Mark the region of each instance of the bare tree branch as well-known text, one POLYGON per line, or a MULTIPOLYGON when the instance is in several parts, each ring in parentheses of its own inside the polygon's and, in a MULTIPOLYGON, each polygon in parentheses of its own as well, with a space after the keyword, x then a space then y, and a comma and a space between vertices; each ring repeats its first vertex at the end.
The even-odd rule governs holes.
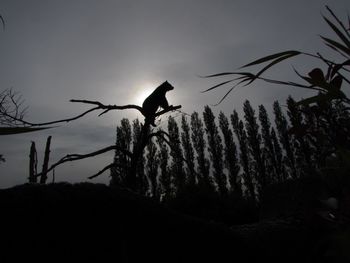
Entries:
POLYGON ((164 137, 163 135, 167 136, 168 139, 170 137, 168 133, 162 130, 158 130, 157 132, 149 134, 148 137, 148 139, 150 139, 155 136, 156 137, 158 137, 165 141, 168 145, 169 144, 169 140, 164 137))
POLYGON ((87 178, 89 179, 93 179, 104 173, 106 171, 110 169, 115 166, 117 165, 113 163, 112 163, 108 165, 101 170, 97 173, 87 178))
MULTIPOLYGON (((135 105, 131 104, 119 106, 117 105, 106 105, 101 103, 97 101, 83 100, 79 100, 73 99, 69 101, 74 102, 94 105, 96 106, 74 117, 60 120, 42 123, 33 123, 23 120, 23 115, 19 115, 18 109, 20 104, 12 97, 8 97, 16 109, 10 112, 6 109, 2 111, 3 115, 7 119, 16 123, 19 123, 25 126, 24 128, 29 128, 35 126, 39 126, 50 125, 63 122, 69 122, 80 118, 93 111, 98 110, 102 110, 104 111, 98 115, 100 116, 106 113, 111 110, 137 109, 140 113, 146 117, 145 114, 142 107, 135 105)), ((46 172, 50 172, 56 167, 64 163, 74 161, 96 156, 112 150, 117 150, 122 152, 127 155, 131 158, 136 158, 134 153, 120 148, 115 145, 113 145, 88 154, 71 154, 67 155, 54 164, 49 167, 46 172)), ((180 109, 181 105, 174 106, 172 105, 165 109, 161 110, 155 114, 155 117, 162 115, 168 112, 180 109)), ((104 172, 113 166, 113 164, 110 164, 96 174, 89 177, 91 179, 96 177, 104 172)), ((162 136, 166 132, 159 132, 151 136, 162 136)), ((148 128, 150 124, 148 123, 146 118, 145 120, 145 124, 148 128)), ((2 97, 0 95, 0 102, 7 100, 5 99, 1 100, 2 97)), ((42 173, 37 174, 38 177, 42 175, 42 173)), ((144 132, 147 134, 147 128, 144 132)), ((168 141, 166 142, 170 145, 168 141)), ((166 139, 163 137, 165 141, 166 139)))
MULTIPOLYGON (((69 154, 62 158, 57 162, 55 164, 51 165, 49 169, 47 169, 47 173, 49 172, 59 165, 63 164, 64 163, 73 161, 80 160, 96 156, 112 150, 117 150, 122 152, 130 157, 132 156, 132 153, 115 145, 113 145, 87 154, 69 154)), ((40 173, 36 175, 39 176, 43 175, 40 173)))
POLYGON ((15 92, 11 89, 6 89, 0 93, 0 125, 2 125, 8 127, 16 127, 21 124, 22 124, 23 119, 27 109, 22 106, 24 101, 20 95, 16 92, 15 92))
MULTIPOLYGON (((145 125, 143 131, 144 136, 145 136, 140 145, 134 149, 134 152, 130 155, 131 159, 137 160, 138 158, 138 154, 143 151, 143 149, 151 138, 155 136, 162 138, 169 146, 171 149, 172 147, 168 139, 165 138, 164 135, 168 137, 169 139, 169 134, 164 131, 160 130, 154 133, 148 134, 149 126, 151 124, 149 124, 146 119, 145 125)), ((170 105, 167 109, 164 109, 155 114, 155 116, 159 116, 166 113, 170 111, 173 111, 178 109, 181 108, 181 105, 175 106, 170 105)), ((113 163, 108 165, 96 174, 87 178, 91 179, 95 178, 98 176, 102 174, 107 170, 117 165, 113 163)), ((95 102, 89 101, 86 103, 98 105, 99 102, 95 102)), ((129 108, 129 106, 136 106, 134 105, 127 105, 125 106, 120 106, 129 108)), ((130 169, 134 168, 132 164, 130 169)), ((187 163, 187 160, 183 159, 186 163, 187 163)), ((134 162, 137 163, 137 161, 134 162)))
POLYGON ((77 102, 87 104, 97 105, 98 107, 96 108, 100 109, 104 109, 105 110, 104 112, 99 115, 101 115, 111 110, 118 110, 131 109, 135 109, 139 111, 140 113, 144 115, 142 107, 139 107, 141 106, 131 104, 119 106, 117 105, 105 105, 97 101, 83 100, 79 100, 73 99, 69 101, 72 102, 77 102))
MULTIPOLYGON (((0 114, 7 118, 6 120, 22 124, 28 126, 39 126, 50 125, 64 122, 68 122, 76 120, 82 117, 91 112, 98 110, 102 110, 104 111, 98 115, 100 116, 112 110, 117 110, 134 109, 138 110, 141 114, 145 116, 143 108, 137 105, 130 104, 126 105, 105 105, 98 101, 82 100, 73 99, 69 102, 75 102, 87 104, 96 105, 96 106, 74 117, 49 122, 37 123, 28 122, 23 119, 23 113, 18 117, 18 111, 13 112, 13 111, 9 112, 8 110, 3 110, 0 107, 0 114)), ((156 117, 171 111, 181 108, 181 105, 175 106, 171 106, 156 113, 155 116, 156 117)), ((12 103, 16 106, 17 106, 17 103, 12 103)), ((0 104, 1 102, 1 96, 0 94, 0 104)))
POLYGON ((170 111, 174 111, 179 109, 183 106, 179 105, 175 106, 171 105, 166 109, 164 109, 160 111, 155 114, 155 117, 157 117, 166 113, 170 111))

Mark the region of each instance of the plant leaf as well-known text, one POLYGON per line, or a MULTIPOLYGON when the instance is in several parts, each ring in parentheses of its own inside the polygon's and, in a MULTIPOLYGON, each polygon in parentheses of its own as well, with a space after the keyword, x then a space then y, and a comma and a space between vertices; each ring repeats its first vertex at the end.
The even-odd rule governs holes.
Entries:
POLYGON ((315 103, 322 101, 326 100, 325 99, 325 94, 321 94, 319 95, 313 96, 302 100, 296 103, 297 106, 302 105, 306 106, 310 104, 315 103))
POLYGON ((350 49, 349 49, 343 45, 331 39, 321 36, 322 39, 331 45, 340 50, 344 52, 349 55, 350 55, 350 49))
POLYGON ((338 90, 340 90, 342 84, 343 78, 339 75, 337 75, 337 76, 333 78, 331 82, 330 81, 331 88, 338 90))
POLYGON ((4 30, 5 30, 5 21, 1 15, 0 16, 0 20, 4 30))
POLYGON ((245 86, 249 85, 250 84, 254 81, 259 78, 262 73, 263 73, 271 67, 276 64, 279 63, 284 60, 292 57, 297 55, 299 54, 293 53, 289 53, 288 55, 280 56, 276 59, 274 60, 262 69, 255 75, 251 79, 245 86))
POLYGON ((238 72, 223 72, 225 73, 220 73, 209 75, 203 76, 199 76, 202 78, 206 78, 217 77, 230 75, 241 74, 238 72))
POLYGON ((346 98, 346 96, 341 90, 333 89, 331 91, 326 93, 322 93, 318 95, 302 100, 296 103, 296 105, 308 105, 314 103, 319 103, 327 101, 330 101, 334 99, 342 99, 346 98))
MULTIPOLYGON (((326 5, 326 8, 333 17, 337 22, 343 29, 350 38, 350 35, 348 31, 341 21, 334 13, 329 7, 330 6, 326 5)), ((349 22, 350 24, 350 21, 349 22)))
POLYGON ((301 78, 310 84, 314 85, 314 84, 311 78, 309 77, 307 77, 302 75, 293 67, 295 73, 301 78))
POLYGON ((290 56, 295 56, 300 54, 302 52, 291 50, 290 51, 286 51, 270 55, 259 59, 245 65, 240 68, 243 68, 248 67, 254 65, 260 64, 271 60, 281 58, 279 57, 290 56))
POLYGON ((350 42, 348 38, 347 40, 347 38, 334 24, 325 17, 323 16, 324 19, 327 23, 333 30, 343 42, 350 50, 350 42))
POLYGON ((228 91, 221 99, 218 103, 213 105, 214 106, 216 106, 220 104, 229 94, 237 85, 234 86, 228 90, 228 91))
MULTIPOLYGON (((330 78, 332 78, 336 75, 334 74, 337 74, 339 70, 343 68, 344 66, 349 65, 350 65, 350 60, 348 60, 344 62, 343 63, 334 65, 334 67, 332 69, 330 76, 330 78)), ((345 68, 344 70, 346 70, 345 68)))
POLYGON ((325 43, 326 45, 338 53, 342 56, 346 58, 348 57, 348 56, 339 50, 337 49, 333 46, 327 43, 325 43))
POLYGON ((225 81, 218 84, 214 86, 209 88, 209 89, 202 91, 200 92, 203 93, 204 93, 219 87, 231 82, 237 79, 230 79, 232 80, 225 81))

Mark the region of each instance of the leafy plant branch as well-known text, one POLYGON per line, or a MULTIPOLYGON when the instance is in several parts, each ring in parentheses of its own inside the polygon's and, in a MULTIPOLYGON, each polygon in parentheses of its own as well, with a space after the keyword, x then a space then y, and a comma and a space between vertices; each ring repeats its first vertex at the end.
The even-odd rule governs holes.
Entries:
POLYGON ((322 36, 320 36, 324 43, 344 59, 340 62, 335 62, 322 56, 319 52, 315 54, 294 50, 290 50, 277 53, 260 58, 241 67, 238 69, 243 69, 260 65, 264 67, 256 73, 246 72, 226 72, 204 76, 206 78, 212 78, 232 76, 236 76, 235 78, 223 81, 203 91, 205 93, 229 84, 233 84, 226 93, 216 105, 220 104, 237 86, 247 86, 258 80, 261 80, 269 83, 290 86, 318 91, 319 95, 298 102, 298 104, 308 105, 309 104, 327 100, 327 101, 338 100, 350 104, 350 99, 340 90, 343 82, 350 84, 350 79, 345 75, 350 72, 350 19, 348 16, 348 27, 340 20, 328 6, 325 6, 332 19, 322 16, 327 24, 337 36, 337 40, 322 36), (263 76, 268 70, 282 62, 301 55, 320 60, 328 67, 325 73, 319 68, 312 69, 305 77, 294 69, 295 73, 307 84, 302 84, 290 81, 285 81, 267 78, 263 76))

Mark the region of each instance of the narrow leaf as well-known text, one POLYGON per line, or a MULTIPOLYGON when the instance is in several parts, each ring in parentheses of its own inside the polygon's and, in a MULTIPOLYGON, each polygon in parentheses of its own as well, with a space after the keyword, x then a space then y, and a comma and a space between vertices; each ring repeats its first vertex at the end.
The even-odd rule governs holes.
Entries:
POLYGON ((252 83, 255 79, 259 78, 260 75, 274 65, 281 62, 282 61, 297 55, 299 55, 295 53, 291 53, 289 54, 278 58, 273 61, 266 66, 256 74, 254 79, 252 79, 249 83, 245 84, 248 85, 252 83))
POLYGON ((350 49, 349 49, 343 45, 331 39, 323 37, 322 35, 321 37, 322 39, 331 45, 340 50, 348 54, 349 56, 350 54, 350 49))
POLYGON ((343 29, 347 34, 350 38, 350 35, 347 29, 346 28, 340 20, 329 7, 330 6, 326 5, 326 8, 333 17, 337 22, 343 29))
POLYGON ((3 30, 5 30, 5 22, 2 16, 0 14, 0 20, 3 27, 3 30))
POLYGON ((304 85, 289 81, 288 82, 284 81, 274 80, 271 79, 259 78, 269 83, 277 84, 282 85, 297 87, 308 89, 316 90, 318 91, 322 91, 321 89, 317 88, 316 89, 313 85, 309 86, 304 85))
POLYGON ((250 66, 260 64, 271 60, 276 59, 280 57, 289 56, 289 55, 292 56, 298 55, 301 53, 298 51, 289 50, 291 51, 287 51, 274 54, 261 58, 243 66, 241 68, 249 67, 250 66))
POLYGON ((333 30, 343 42, 350 50, 350 42, 344 34, 330 21, 325 17, 323 17, 327 23, 333 30))
POLYGON ((223 72, 225 73, 212 74, 212 75, 200 76, 198 77, 204 78, 208 78, 215 77, 224 76, 231 75, 240 74, 236 72, 223 72))
POLYGON ((301 75, 297 70, 293 67, 295 73, 301 78, 306 81, 310 84, 314 85, 314 84, 311 78, 301 75))
POLYGON ((327 43, 325 43, 326 45, 338 53, 342 56, 346 58, 348 58, 348 56, 342 52, 331 45, 327 43))
POLYGON ((218 84, 206 90, 200 92, 203 93, 204 93, 219 87, 231 82, 235 80, 236 79, 230 79, 232 80, 225 81, 218 84))
POLYGON ((229 94, 236 86, 235 84, 235 86, 229 89, 228 91, 221 99, 218 103, 213 105, 214 106, 216 106, 220 104, 229 94))
POLYGON ((330 101, 334 99, 341 99, 346 98, 345 94, 342 91, 338 90, 331 90, 333 91, 317 95, 297 102, 297 105, 308 105, 314 103, 319 103, 327 101, 330 101))
POLYGON ((325 99, 325 95, 321 94, 323 95, 318 95, 304 99, 296 103, 297 106, 302 105, 306 106, 310 104, 315 103, 322 101, 326 100, 325 99))
POLYGON ((336 64, 332 69, 330 76, 330 78, 333 78, 343 66, 343 64, 336 64))

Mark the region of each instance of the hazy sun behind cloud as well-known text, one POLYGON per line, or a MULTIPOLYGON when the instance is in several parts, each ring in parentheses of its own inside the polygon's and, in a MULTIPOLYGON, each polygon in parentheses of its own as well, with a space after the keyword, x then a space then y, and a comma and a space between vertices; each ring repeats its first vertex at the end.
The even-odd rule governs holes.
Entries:
POLYGON ((142 106, 143 101, 153 92, 156 87, 157 86, 150 84, 152 83, 145 83, 143 84, 142 84, 137 88, 135 93, 133 96, 132 102, 133 100, 137 106, 138 105, 142 106))

